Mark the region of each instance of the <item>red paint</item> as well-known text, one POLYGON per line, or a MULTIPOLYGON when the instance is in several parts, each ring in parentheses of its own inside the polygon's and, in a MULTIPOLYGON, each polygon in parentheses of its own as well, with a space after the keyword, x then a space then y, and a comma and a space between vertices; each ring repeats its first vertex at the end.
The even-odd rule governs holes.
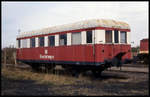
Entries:
POLYGON ((146 39, 143 39, 141 40, 140 41, 140 51, 148 51, 148 47, 149 45, 148 46, 149 42, 148 41, 150 40, 146 39))
POLYGON ((22 39, 32 38, 36 37, 40 37, 52 35, 61 34, 69 33, 78 32, 85 31, 98 29, 109 30, 114 30, 125 31, 130 32, 130 29, 121 29, 115 28, 101 27, 96 27, 92 28, 80 29, 67 31, 53 33, 46 34, 36 35, 32 36, 28 36, 20 38, 17 38, 17 40, 22 39))
POLYGON ((119 53, 122 52, 126 52, 126 53, 123 57, 123 59, 128 58, 126 59, 131 59, 131 52, 128 52, 129 50, 131 51, 131 45, 123 44, 95 44, 95 57, 94 59, 93 50, 93 45, 91 44, 86 44, 88 45, 83 45, 65 46, 51 47, 47 47, 29 48, 23 48, 17 49, 17 59, 28 60, 50 60, 51 59, 41 59, 40 58, 40 54, 45 55, 49 55, 54 56, 54 59, 52 59, 51 60, 59 61, 72 61, 89 62, 103 62, 105 58, 106 59, 111 59, 119 53), (45 54, 45 50, 48 50, 48 54, 45 54), (104 52, 101 51, 104 50, 104 52))
POLYGON ((97 45, 96 48, 96 62, 102 62, 106 59, 111 59, 115 56, 121 52, 126 52, 126 54, 121 58, 123 59, 127 59, 125 58, 130 59, 131 59, 131 51, 130 53, 131 49, 131 45, 123 44, 103 44, 105 45, 100 44, 102 45, 97 45))

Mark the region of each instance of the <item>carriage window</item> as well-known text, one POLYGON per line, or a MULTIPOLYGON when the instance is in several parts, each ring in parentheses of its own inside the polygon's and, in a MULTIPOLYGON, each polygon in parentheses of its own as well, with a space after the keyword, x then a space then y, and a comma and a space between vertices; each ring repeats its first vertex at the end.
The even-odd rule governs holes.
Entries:
POLYGON ((119 42, 118 35, 118 30, 114 30, 114 39, 115 43, 118 43, 119 42))
POLYGON ((39 45, 40 47, 44 47, 44 37, 39 37, 39 45))
POLYGON ((49 36, 48 39, 48 45, 51 46, 55 46, 55 36, 49 36))
POLYGON ((31 48, 35 47, 35 38, 31 38, 30 41, 30 46, 31 48))
POLYGON ((126 34, 126 32, 125 31, 121 31, 120 34, 120 39, 121 43, 127 43, 126 34))
POLYGON ((59 36, 59 45, 67 45, 67 34, 63 34, 59 36))
POLYGON ((86 39, 87 43, 92 43, 92 31, 87 31, 86 34, 86 39))
POLYGON ((106 43, 112 43, 112 30, 106 30, 105 35, 106 43))
POLYGON ((74 32, 76 33, 72 33, 72 44, 74 45, 81 44, 81 32, 74 32))
POLYGON ((21 47, 23 48, 27 48, 27 39, 22 39, 21 42, 21 47))
POLYGON ((20 48, 21 44, 20 40, 18 40, 18 48, 20 48))

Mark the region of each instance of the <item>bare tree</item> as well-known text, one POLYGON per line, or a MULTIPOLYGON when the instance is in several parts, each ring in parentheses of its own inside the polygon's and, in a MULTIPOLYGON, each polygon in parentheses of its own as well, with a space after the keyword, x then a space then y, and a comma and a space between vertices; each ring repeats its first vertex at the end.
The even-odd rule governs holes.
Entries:
POLYGON ((8 46, 10 47, 6 47, 2 49, 2 63, 7 64, 16 64, 16 48, 12 45, 8 46))

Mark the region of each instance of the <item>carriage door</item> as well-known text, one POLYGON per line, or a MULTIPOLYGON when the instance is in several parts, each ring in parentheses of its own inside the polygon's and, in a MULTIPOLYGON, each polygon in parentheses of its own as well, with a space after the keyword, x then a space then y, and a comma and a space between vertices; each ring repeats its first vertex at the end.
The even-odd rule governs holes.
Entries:
POLYGON ((119 31, 118 30, 114 30, 114 39, 113 52, 113 57, 114 55, 115 57, 116 53, 117 55, 120 50, 120 45, 118 45, 119 43, 119 31))
POLYGON ((125 31, 120 31, 120 43, 122 43, 121 48, 121 52, 125 51, 123 50, 124 48, 123 49, 124 45, 123 44, 127 43, 127 36, 125 31))
POLYGON ((104 47, 105 52, 104 53, 104 59, 108 59, 112 58, 113 54, 114 47, 112 46, 114 46, 113 43, 113 35, 112 30, 106 30, 105 33, 105 41, 106 45, 104 47))

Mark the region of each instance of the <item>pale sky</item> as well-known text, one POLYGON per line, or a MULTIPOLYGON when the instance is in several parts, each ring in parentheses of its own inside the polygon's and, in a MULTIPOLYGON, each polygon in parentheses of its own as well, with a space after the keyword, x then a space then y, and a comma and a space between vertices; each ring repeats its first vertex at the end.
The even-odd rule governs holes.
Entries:
POLYGON ((149 19, 148 14, 149 16, 148 9, 148 3, 150 2, 75 2, 71 1, 73 2, 2 2, 2 18, 1 16, 2 23, 1 21, 2 27, 2 48, 7 46, 12 45, 16 46, 16 37, 18 34, 18 29, 21 29, 21 32, 34 30, 53 26, 58 25, 76 22, 79 21, 89 19, 113 19, 115 20, 127 22, 130 26, 131 30, 131 42, 135 41, 133 45, 133 43, 130 45, 135 46, 136 46, 140 44, 140 40, 144 38, 148 38, 149 31, 148 29, 149 19))

